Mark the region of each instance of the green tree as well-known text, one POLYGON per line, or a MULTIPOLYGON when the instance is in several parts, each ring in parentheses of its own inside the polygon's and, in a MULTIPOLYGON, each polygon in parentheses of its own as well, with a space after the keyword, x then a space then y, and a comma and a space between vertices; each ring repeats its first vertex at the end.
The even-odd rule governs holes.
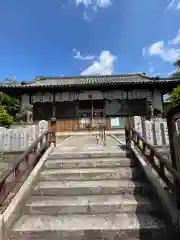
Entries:
MULTIPOLYGON (((180 104, 180 85, 177 86, 177 87, 173 89, 172 94, 171 92, 169 100, 172 105, 175 106, 180 104)), ((172 74, 172 76, 178 77, 179 76, 180 78, 180 59, 179 59, 174 63, 174 67, 175 66, 177 67, 177 71, 172 74)))
MULTIPOLYGON (((13 121, 13 116, 17 115, 15 114, 20 112, 20 98, 18 97, 11 96, 5 93, 1 92, 0 93, 0 125, 3 126, 9 127, 9 126, 13 121)), ((0 82, 0 85, 5 85, 3 84, 10 85, 14 85, 19 84, 19 80, 18 82, 15 77, 13 78, 8 77, 6 78, 5 78, 4 82, 0 82)))
MULTIPOLYGON (((20 110, 20 97, 17 96, 15 97, 11 95, 11 96, 6 94, 2 92, 0 92, 0 104, 4 106, 5 106, 6 111, 7 111, 10 115, 15 116, 17 112, 18 114, 20 110)), ((20 83, 15 77, 11 78, 12 77, 6 77, 4 81, 5 82, 0 82, 0 85, 19 85, 20 83)))
POLYGON ((180 75, 180 71, 178 72, 174 72, 172 75, 172 76, 177 77, 179 77, 180 75))
POLYGON ((5 106, 1 105, 0 106, 0 125, 5 127, 9 127, 13 121, 13 117, 8 113, 5 106))
POLYGON ((174 106, 179 105, 180 103, 180 85, 177 86, 177 87, 173 89, 172 93, 170 95, 170 99, 169 97, 170 103, 174 106))
POLYGON ((180 59, 178 59, 174 64, 174 66, 178 67, 177 68, 176 72, 175 72, 171 75, 177 77, 180 76, 180 59))
POLYGON ((9 114, 14 116, 16 113, 20 111, 20 98, 8 95, 2 92, 0 92, 0 104, 4 106, 5 106, 6 109, 9 114))
POLYGON ((180 59, 176 60, 176 62, 174 64, 174 66, 178 67, 178 70, 180 70, 180 59))

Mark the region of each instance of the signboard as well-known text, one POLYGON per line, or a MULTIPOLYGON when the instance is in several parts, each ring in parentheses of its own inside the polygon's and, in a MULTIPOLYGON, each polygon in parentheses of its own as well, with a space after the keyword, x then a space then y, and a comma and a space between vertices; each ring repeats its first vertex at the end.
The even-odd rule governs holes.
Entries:
POLYGON ((119 117, 115 117, 117 118, 111 118, 110 121, 111 123, 111 127, 119 127, 119 117))

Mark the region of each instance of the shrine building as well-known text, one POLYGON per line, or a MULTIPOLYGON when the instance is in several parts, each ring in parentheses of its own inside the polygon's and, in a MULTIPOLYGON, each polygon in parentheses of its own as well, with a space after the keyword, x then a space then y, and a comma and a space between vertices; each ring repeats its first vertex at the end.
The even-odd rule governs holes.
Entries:
POLYGON ((163 112, 163 95, 169 92, 180 83, 180 78, 176 77, 169 78, 149 77, 142 73, 133 73, 133 74, 98 76, 80 76, 62 77, 40 76, 35 78, 32 82, 24 83, 24 82, 18 85, 0 85, 0 91, 5 92, 10 95, 21 96, 21 105, 22 107, 28 104, 33 104, 33 117, 35 122, 44 119, 55 124, 57 132, 68 131, 78 131, 86 129, 88 124, 91 123, 94 128, 98 127, 98 122, 103 119, 106 123, 107 129, 124 128, 125 118, 128 116, 132 116, 136 115, 145 116, 148 114, 149 104, 150 102, 153 109, 160 112, 163 112))

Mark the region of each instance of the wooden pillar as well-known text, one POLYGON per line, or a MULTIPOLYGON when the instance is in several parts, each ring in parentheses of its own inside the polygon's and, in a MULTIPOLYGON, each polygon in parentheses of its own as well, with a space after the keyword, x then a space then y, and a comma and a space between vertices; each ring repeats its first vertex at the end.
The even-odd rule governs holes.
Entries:
POLYGON ((49 128, 52 128, 50 129, 56 132, 56 105, 55 98, 55 94, 53 94, 53 99, 52 108, 52 112, 51 125, 50 123, 51 127, 49 128))
POLYGON ((55 118, 56 118, 56 106, 55 102, 53 102, 52 111, 52 117, 55 118))
POLYGON ((79 100, 76 100, 76 116, 77 126, 77 130, 78 132, 80 128, 79 117, 79 100))

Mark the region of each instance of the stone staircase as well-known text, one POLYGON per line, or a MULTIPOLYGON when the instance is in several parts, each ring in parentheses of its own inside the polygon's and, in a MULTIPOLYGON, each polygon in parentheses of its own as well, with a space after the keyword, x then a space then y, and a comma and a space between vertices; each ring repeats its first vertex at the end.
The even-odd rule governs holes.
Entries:
POLYGON ((11 240, 55 240, 59 239, 68 240, 131 240, 144 239, 142 240, 170 239, 167 234, 165 224, 162 219, 159 205, 157 200, 153 196, 152 190, 150 185, 147 181, 143 172, 136 159, 128 151, 121 149, 117 145, 117 148, 110 148, 106 147, 101 151, 91 151, 84 153, 73 150, 70 152, 62 152, 56 149, 49 157, 45 163, 38 180, 26 202, 22 210, 22 215, 14 225, 10 234, 11 240))

